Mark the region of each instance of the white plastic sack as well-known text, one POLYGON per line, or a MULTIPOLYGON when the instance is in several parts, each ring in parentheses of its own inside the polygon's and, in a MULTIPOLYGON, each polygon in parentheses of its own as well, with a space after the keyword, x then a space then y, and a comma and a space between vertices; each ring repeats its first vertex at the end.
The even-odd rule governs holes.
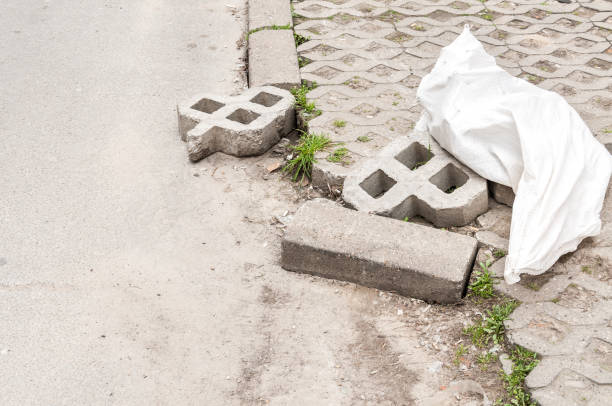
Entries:
POLYGON ((514 202, 508 253, 504 276, 508 283, 517 283, 522 273, 541 274, 550 268, 561 255, 575 250, 582 239, 599 234, 601 228, 600 213, 612 169, 612 157, 602 144, 597 141, 574 109, 558 94, 541 89, 523 80, 512 76, 497 66, 493 57, 487 54, 480 43, 466 27, 461 35, 451 44, 444 48, 432 72, 423 78, 416 94, 425 111, 419 125, 424 126, 443 148, 484 178, 512 187, 516 195, 514 202))

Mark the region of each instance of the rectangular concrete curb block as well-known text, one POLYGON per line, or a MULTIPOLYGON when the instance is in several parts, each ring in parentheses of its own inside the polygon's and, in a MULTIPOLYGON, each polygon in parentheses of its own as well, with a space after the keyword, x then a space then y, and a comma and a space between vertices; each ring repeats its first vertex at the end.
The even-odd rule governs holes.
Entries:
POLYGON ((264 30, 253 33, 249 37, 249 47, 248 51, 249 65, 249 87, 264 86, 274 86, 288 90, 301 84, 301 80, 300 76, 294 39, 292 30, 264 30))
POLYGON ((344 208, 327 199, 315 199, 304 204, 297 212, 288 227, 282 243, 281 266, 287 270, 357 283, 366 286, 396 292, 403 295, 437 303, 455 303, 461 299, 477 252, 477 241, 471 237, 344 208))
POLYGON ((250 31, 264 27, 293 25, 290 7, 290 0, 249 0, 249 29, 250 31))

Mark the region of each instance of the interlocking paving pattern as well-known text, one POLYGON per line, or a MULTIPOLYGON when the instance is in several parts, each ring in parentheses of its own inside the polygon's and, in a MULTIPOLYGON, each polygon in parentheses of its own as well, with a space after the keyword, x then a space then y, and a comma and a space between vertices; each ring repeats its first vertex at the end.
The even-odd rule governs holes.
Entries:
POLYGON ((497 63, 511 74, 525 79, 542 88, 560 93, 580 114, 598 138, 607 137, 612 130, 612 2, 605 0, 583 0, 566 5, 553 0, 524 0, 520 1, 490 0, 482 2, 478 0, 308 0, 294 3, 296 32, 311 39, 297 48, 304 64, 301 69, 302 79, 317 82, 320 86, 309 94, 323 114, 309 122, 311 131, 327 133, 337 142, 343 142, 350 153, 350 159, 340 164, 326 161, 322 153, 314 171, 333 183, 340 184, 350 167, 365 157, 369 157, 395 137, 409 134, 421 111, 414 97, 421 78, 431 70, 442 48, 454 40, 466 24, 471 25, 473 33, 496 59, 497 63), (343 127, 333 126, 335 121, 346 121, 343 127))
MULTIPOLYGON (((356 163, 370 157, 398 136, 409 135, 421 112, 414 96, 421 78, 431 70, 442 48, 454 40, 466 24, 505 70, 542 88, 560 93, 576 109, 598 139, 612 148, 612 2, 605 0, 581 0, 566 4, 551 0, 524 0, 511 2, 506 0, 307 0, 294 3, 296 32, 312 39, 297 48, 302 61, 301 75, 304 80, 317 82, 320 86, 308 94, 323 113, 309 123, 310 131, 328 133, 335 142, 344 142, 351 158, 341 165, 327 161, 322 153, 314 171, 339 184, 356 163), (346 121, 344 126, 333 125, 337 121, 346 121)), ((526 384, 541 405, 603 405, 612 397, 612 220, 609 202, 603 212, 604 228, 601 235, 592 239, 565 263, 561 261, 550 271, 538 277, 525 277, 521 283, 509 286, 500 282, 499 289, 523 302, 507 324, 509 340, 541 354, 542 360, 527 378, 526 384)), ((503 262, 499 261, 493 266, 503 273, 503 262)))

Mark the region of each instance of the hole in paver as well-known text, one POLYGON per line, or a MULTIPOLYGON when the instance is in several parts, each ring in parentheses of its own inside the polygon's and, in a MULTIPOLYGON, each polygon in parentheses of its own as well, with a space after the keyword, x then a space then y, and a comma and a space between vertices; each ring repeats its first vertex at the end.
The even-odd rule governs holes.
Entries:
POLYGON ((242 109, 238 109, 228 116, 226 118, 230 120, 239 122, 246 125, 258 118, 260 115, 254 112, 248 110, 242 109))
POLYGON ((395 159, 400 162, 407 167, 412 170, 416 170, 421 166, 425 165, 434 155, 430 150, 417 142, 412 143, 412 144, 395 156, 395 159))
POLYGON ((371 196, 376 199, 382 196, 394 186, 397 182, 386 174, 383 170, 380 169, 373 173, 360 183, 360 187, 365 191, 371 196))
POLYGON ((274 105, 279 101, 283 98, 282 97, 268 93, 264 92, 261 92, 258 94, 250 100, 251 102, 256 103, 262 105, 266 107, 270 107, 274 105))
POLYGON ((454 165, 449 163, 441 170, 436 174, 428 180, 435 185, 441 190, 446 193, 452 193, 458 188, 464 185, 467 181, 468 177, 462 170, 458 168, 454 165))
POLYGON ((225 104, 209 99, 205 98, 200 100, 191 107, 192 109, 200 111, 206 113, 210 114, 222 108, 225 104))

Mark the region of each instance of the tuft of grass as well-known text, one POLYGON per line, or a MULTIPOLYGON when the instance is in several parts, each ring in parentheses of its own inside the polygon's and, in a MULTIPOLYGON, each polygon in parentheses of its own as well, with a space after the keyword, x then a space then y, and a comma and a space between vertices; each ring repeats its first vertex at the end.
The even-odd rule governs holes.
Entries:
POLYGON ((299 87, 295 87, 291 89, 291 93, 292 93, 295 99, 295 105, 296 109, 300 110, 305 113, 314 116, 320 115, 321 111, 317 109, 315 103, 307 101, 307 96, 308 92, 309 92, 317 87, 317 84, 313 82, 312 85, 303 84, 299 87))
POLYGON ((509 301, 498 305, 494 305, 487 313, 486 317, 481 317, 479 321, 463 330, 463 334, 470 336, 471 340, 477 347, 482 348, 489 344, 491 341, 495 344, 501 344, 504 339, 504 321, 508 319, 513 310, 518 306, 518 303, 514 301, 509 301))
POLYGON ((346 126, 346 121, 342 120, 337 120, 333 122, 333 125, 338 128, 342 128, 346 126))
POLYGON ((298 62, 299 68, 301 68, 311 63, 311 62, 312 61, 307 58, 300 56, 298 56, 298 62))
POLYGON ((367 137, 369 136, 364 135, 362 136, 357 137, 357 141, 362 142, 367 142, 371 141, 371 138, 367 137))
POLYGON ((349 152, 347 148, 343 147, 339 148, 338 148, 331 153, 327 158, 328 161, 336 163, 347 163, 346 159, 349 152))
POLYGON ((493 256, 498 259, 501 258, 502 258, 507 255, 507 252, 505 250, 501 249, 495 249, 493 252, 493 256))
POLYGON ((409 222, 410 221, 410 217, 406 216, 407 217, 404 217, 403 221, 405 222, 409 222))
POLYGON ((588 275, 592 274, 592 271, 589 266, 582 266, 581 269, 582 272, 585 273, 590 274, 588 275))
POLYGON ((469 292, 468 295, 471 296, 477 296, 483 298, 490 298, 494 296, 493 283, 493 279, 491 274, 489 270, 489 267, 491 264, 489 260, 485 262, 480 262, 479 265, 481 269, 473 272, 476 277, 475 281, 468 287, 469 292))
POLYGON ((312 165, 316 162, 314 156, 316 152, 325 148, 332 142, 327 136, 320 134, 314 134, 303 132, 297 145, 290 147, 296 155, 283 168, 283 172, 288 172, 293 174, 292 177, 293 181, 296 181, 301 174, 300 182, 305 177, 311 178, 312 165))
POLYGON ((455 358, 453 359, 453 363, 455 366, 459 366, 461 359, 468 351, 466 347, 465 347, 462 342, 457 348, 455 352, 455 358))
POLYGON ((534 291, 539 291, 541 287, 542 286, 540 286, 534 282, 530 282, 532 283, 527 284, 527 288, 528 288, 534 291))
POLYGON ((495 353, 489 352, 488 351, 481 354, 477 357, 477 361, 479 365, 481 370, 485 371, 488 369, 489 365, 496 357, 495 353))
POLYGON ((537 404, 525 390, 524 385, 525 377, 538 365, 537 355, 530 351, 519 346, 517 346, 513 351, 510 358, 513 363, 513 368, 511 374, 507 374, 502 371, 502 376, 508 399, 507 405, 518 406, 534 406, 537 404))

